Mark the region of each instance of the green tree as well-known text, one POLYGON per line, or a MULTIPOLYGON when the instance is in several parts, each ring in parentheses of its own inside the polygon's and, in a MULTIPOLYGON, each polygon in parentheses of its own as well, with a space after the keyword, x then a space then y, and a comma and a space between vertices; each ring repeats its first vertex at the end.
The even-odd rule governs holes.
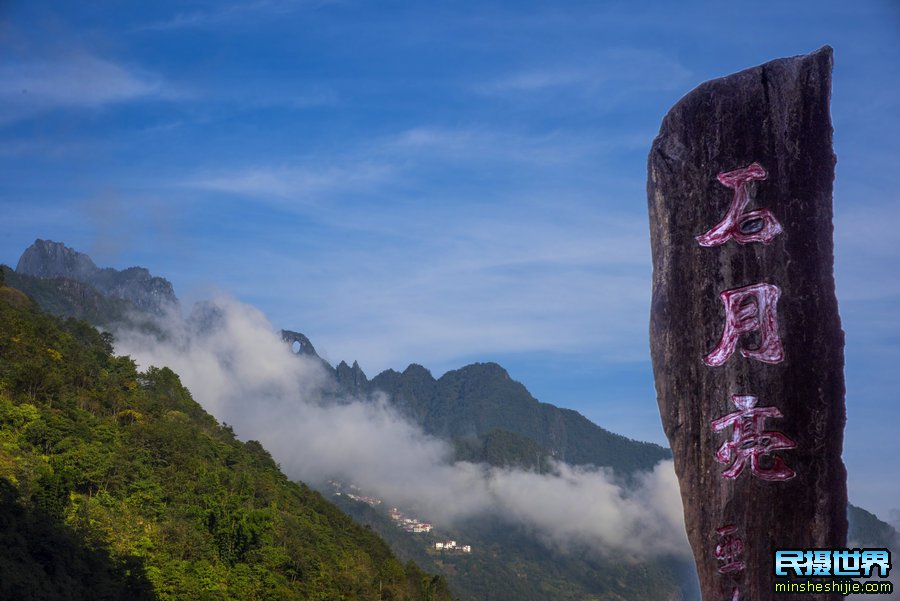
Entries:
POLYGON ((259 442, 241 443, 232 430, 204 411, 170 368, 151 368, 141 374, 131 359, 112 355, 112 339, 81 321, 45 315, 18 292, 6 288, 0 296, 0 577, 0 599, 213 599, 226 601, 252 599, 391 599, 395 601, 450 601, 447 590, 413 564, 404 567, 393 556, 386 544, 307 486, 289 481, 259 442))

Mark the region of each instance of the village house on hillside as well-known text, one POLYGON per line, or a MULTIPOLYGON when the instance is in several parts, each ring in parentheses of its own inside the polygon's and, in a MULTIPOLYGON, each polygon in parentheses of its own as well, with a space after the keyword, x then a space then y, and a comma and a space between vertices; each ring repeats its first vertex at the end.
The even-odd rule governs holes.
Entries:
POLYGON ((452 540, 442 542, 436 542, 434 545, 435 550, 442 551, 446 551, 466 553, 471 553, 471 545, 464 545, 458 546, 456 541, 452 540))

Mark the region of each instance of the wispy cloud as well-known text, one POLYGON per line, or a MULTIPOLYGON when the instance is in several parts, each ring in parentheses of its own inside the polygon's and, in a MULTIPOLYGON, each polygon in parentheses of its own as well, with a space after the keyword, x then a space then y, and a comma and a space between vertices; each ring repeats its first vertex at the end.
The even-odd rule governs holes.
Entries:
POLYGON ((329 385, 320 363, 293 354, 258 310, 227 299, 218 299, 213 312, 215 327, 206 330, 172 315, 160 323, 167 334, 165 343, 139 332, 117 331, 117 350, 133 357, 142 367, 167 365, 177 371, 196 399, 216 417, 233 425, 240 436, 260 440, 291 476, 315 484, 332 477, 355 483, 391 504, 416 508, 441 530, 474 516, 488 516, 524 525, 549 547, 621 553, 639 557, 671 554, 684 557, 688 554, 677 481, 671 461, 661 462, 651 471, 638 475, 634 487, 622 486, 609 470, 555 463, 553 473, 544 474, 452 461, 449 444, 427 435, 397 412, 383 399, 343 399, 337 403, 325 401, 321 392, 329 385))
MULTIPOLYGON (((573 352, 600 348, 613 362, 645 359, 645 324, 649 293, 649 248, 643 211, 620 210, 621 201, 600 189, 588 195, 569 186, 573 177, 586 177, 605 154, 640 146, 635 137, 598 139, 553 133, 529 134, 493 128, 416 127, 356 145, 340 154, 316 155, 274 166, 222 169, 188 178, 184 186, 236 195, 244 202, 298 212, 322 229, 299 238, 287 226, 277 234, 270 226, 265 237, 281 239, 284 246, 265 260, 271 270, 292 275, 269 284, 262 292, 254 285, 254 298, 264 298, 286 327, 301 328, 337 359, 359 359, 368 371, 401 366, 413 361, 442 365, 459 357, 504 352, 543 351, 573 352), (496 178, 518 182, 498 193, 496 178)), ((245 262, 234 256, 232 277, 245 262)), ((247 238, 259 236, 248 224, 247 238)))
POLYGON ((286 201, 303 201, 298 207, 331 194, 344 193, 372 186, 388 179, 392 170, 390 166, 369 162, 344 166, 306 165, 299 160, 297 164, 272 167, 268 166, 252 167, 229 174, 222 173, 202 176, 185 181, 182 186, 239 195, 267 202, 275 202, 281 205, 286 201))
POLYGON ((309 10, 332 4, 341 4, 341 0, 256 0, 249 2, 238 2, 221 4, 213 10, 179 13, 170 19, 143 25, 138 29, 147 30, 165 30, 218 27, 228 23, 244 23, 247 19, 276 18, 283 17, 302 10, 309 10))
MULTIPOLYGON (((527 133, 484 127, 453 128, 429 126, 407 128, 395 134, 347 143, 338 151, 315 153, 274 164, 236 165, 226 168, 205 167, 181 181, 180 186, 240 195, 249 200, 280 203, 284 200, 334 199, 349 192, 364 191, 375 193, 397 183, 405 185, 407 194, 415 187, 423 201, 442 194, 434 182, 449 175, 452 169, 463 169, 463 178, 482 179, 478 172, 491 166, 513 169, 520 174, 528 172, 533 179, 539 173, 577 170, 604 155, 643 147, 652 136, 635 134, 601 137, 578 136, 559 132, 527 133)), ((486 183, 484 193, 490 193, 490 185, 486 183)), ((304 211, 306 206, 300 203, 295 207, 304 211)), ((342 222, 347 223, 347 216, 341 216, 342 222)), ((507 178, 515 172, 508 171, 507 178)))
POLYGON ((342 100, 338 90, 327 82, 302 79, 274 79, 255 72, 243 74, 238 85, 231 84, 225 85, 218 81, 191 81, 192 95, 212 106, 219 106, 227 112, 238 110, 244 115, 254 115, 254 119, 266 110, 273 109, 286 109, 292 111, 303 111, 314 108, 338 106, 342 100))
POLYGON ((678 61, 665 54, 647 49, 615 48, 576 64, 569 63, 540 66, 503 75, 476 85, 474 90, 482 94, 499 95, 543 94, 557 92, 573 93, 592 98, 622 99, 637 93, 653 90, 671 90, 683 85, 691 75, 690 70, 678 61))
POLYGON ((462 216, 411 227, 431 242, 418 241, 416 256, 402 256, 403 243, 398 240, 395 253, 369 258, 353 253, 336 255, 332 264, 348 276, 330 292, 332 315, 323 315, 309 327, 329 331, 322 343, 340 358, 358 358, 372 371, 416 361, 442 365, 458 357, 509 352, 602 349, 610 361, 631 361, 645 357, 645 317, 649 300, 649 285, 640 268, 649 259, 643 237, 643 223, 591 218, 581 225, 567 220, 552 225, 546 215, 530 211, 502 221, 485 220, 478 232, 466 228, 462 216), (391 269, 378 266, 386 260, 391 269))
POLYGON ((533 134, 499 130, 494 128, 478 128, 474 127, 453 129, 440 127, 415 127, 404 131, 381 142, 381 152, 389 154, 409 154, 420 159, 427 156, 453 160, 529 163, 543 165, 559 164, 582 159, 597 149, 598 143, 556 132, 533 134))
POLYGON ((646 318, 649 302, 649 253, 644 216, 606 214, 601 207, 566 208, 565 199, 555 198, 544 207, 527 198, 497 210, 487 210, 475 201, 454 210, 430 211, 428 202, 405 207, 378 204, 367 209, 337 209, 327 217, 327 228, 315 236, 299 235, 289 226, 267 231, 267 236, 280 241, 263 260, 269 272, 286 274, 260 289, 249 275, 258 271, 259 257, 248 259, 234 249, 225 249, 230 275, 248 273, 248 294, 267 303, 278 322, 311 335, 332 361, 358 359, 369 374, 415 361, 433 367, 457 367, 462 357, 491 356, 511 352, 596 352, 614 363, 644 360, 646 353, 646 318))
POLYGON ((65 142, 55 141, 39 138, 20 138, 16 139, 7 139, 0 147, 0 157, 17 158, 35 158, 68 159, 84 155, 92 146, 87 142, 81 141, 65 142))
POLYGON ((579 69, 565 68, 551 69, 524 71, 505 76, 478 87, 483 92, 503 93, 510 92, 531 92, 576 85, 595 84, 594 77, 598 74, 595 70, 584 68, 579 69))
POLYGON ((8 57, 0 64, 0 122, 12 121, 48 110, 60 108, 93 108, 150 97, 160 97, 168 93, 160 77, 115 63, 84 52, 76 52, 65 56, 19 60, 8 57))

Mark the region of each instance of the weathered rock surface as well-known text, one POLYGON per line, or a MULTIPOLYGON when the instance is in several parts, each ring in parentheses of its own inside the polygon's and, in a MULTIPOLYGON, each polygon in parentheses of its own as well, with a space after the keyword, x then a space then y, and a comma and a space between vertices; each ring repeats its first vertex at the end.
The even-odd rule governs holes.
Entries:
POLYGON ((295 349, 294 353, 311 356, 319 357, 314 347, 309 339, 304 334, 289 330, 281 330, 282 341, 289 343, 295 349), (294 347, 293 346, 296 341, 297 345, 298 346, 294 347))
POLYGON ((141 310, 159 314, 163 312, 167 306, 177 304, 177 300, 171 283, 160 277, 153 277, 147 269, 140 267, 132 267, 121 271, 111 268, 98 268, 89 256, 57 242, 38 239, 21 256, 16 268, 17 273, 42 278, 62 277, 90 285, 103 295, 128 301, 141 310))
MULTIPOLYGON (((830 115, 832 49, 825 47, 809 55, 778 60, 700 85, 675 105, 666 116, 649 155, 648 198, 654 270, 650 336, 658 401, 664 428, 671 445, 685 509, 686 527, 696 560, 704 600, 768 601, 773 598, 773 556, 777 548, 825 548, 845 545, 847 522, 846 473, 841 458, 845 414, 843 364, 843 341, 833 280, 832 195, 835 162, 830 115), (725 334, 726 308, 721 292, 758 284, 765 286, 734 300, 735 351, 729 355, 727 342, 716 357, 710 354, 725 334), (747 208, 733 213, 734 225, 704 238, 727 215, 739 188, 748 194, 747 208), (754 165, 753 182, 722 184, 716 176, 754 165), (738 398, 746 409, 737 408, 732 395, 755 396, 756 402, 738 398), (775 329, 767 332, 764 318, 770 310, 775 329), (768 229, 768 241, 755 240, 768 229)), ((838 598, 803 594, 804 600, 838 598)))

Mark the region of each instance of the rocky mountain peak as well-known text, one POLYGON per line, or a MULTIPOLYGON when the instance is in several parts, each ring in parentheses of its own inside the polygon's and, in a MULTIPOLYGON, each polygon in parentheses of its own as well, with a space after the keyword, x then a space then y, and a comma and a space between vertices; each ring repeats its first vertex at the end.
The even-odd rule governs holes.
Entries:
POLYGON ((345 361, 341 361, 335 371, 338 383, 342 388, 357 394, 361 394, 367 392, 369 382, 367 377, 360 367, 357 361, 354 361, 352 367, 348 365, 345 361))
POLYGON ((121 271, 111 268, 98 268, 88 255, 77 251, 61 243, 48 240, 37 239, 32 245, 25 250, 20 258, 16 268, 16 273, 45 279, 59 277, 77 281, 90 286, 103 295, 128 301, 141 310, 154 313, 162 313, 168 305, 177 305, 178 301, 171 283, 164 278, 152 276, 145 267, 131 267, 121 271))
POLYGON ((319 357, 311 341, 302 333, 289 330, 281 330, 282 340, 291 345, 292 349, 295 354, 299 354, 319 357))
POLYGON ((43 278, 60 277, 65 277, 81 281, 92 276, 99 270, 88 255, 78 252, 62 243, 46 240, 38 239, 25 250, 19 259, 16 269, 17 273, 43 278))
POLYGON ((426 380, 434 381, 434 379, 430 371, 422 365, 416 363, 412 363, 404 370, 403 375, 406 378, 426 380))

